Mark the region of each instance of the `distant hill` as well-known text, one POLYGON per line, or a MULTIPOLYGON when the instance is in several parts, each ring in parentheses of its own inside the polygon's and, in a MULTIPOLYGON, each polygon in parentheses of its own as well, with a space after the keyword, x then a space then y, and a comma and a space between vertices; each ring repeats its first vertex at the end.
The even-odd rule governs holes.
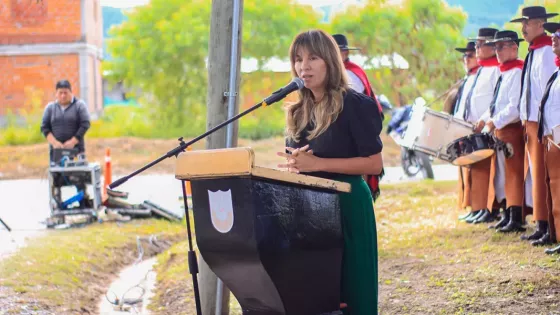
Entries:
POLYGON ((468 14, 468 21, 463 33, 466 36, 471 36, 476 35, 479 28, 484 27, 492 26, 500 28, 515 15, 519 6, 523 4, 524 0, 446 0, 450 6, 461 6, 464 11, 468 14))

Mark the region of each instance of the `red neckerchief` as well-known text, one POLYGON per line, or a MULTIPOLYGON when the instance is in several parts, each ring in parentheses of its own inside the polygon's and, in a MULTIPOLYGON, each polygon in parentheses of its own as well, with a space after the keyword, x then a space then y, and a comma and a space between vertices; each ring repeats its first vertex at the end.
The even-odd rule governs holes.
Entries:
POLYGON ((485 59, 478 59, 478 64, 483 67, 499 66, 499 63, 496 56, 493 56, 493 57, 485 59))
POLYGON ((362 68, 349 60, 346 60, 344 63, 345 68, 356 74, 361 81, 365 88, 365 93, 366 95, 371 97, 375 97, 379 112, 381 113, 382 111, 381 103, 379 101, 372 91, 371 86, 366 74, 362 68))
POLYGON ((544 34, 535 38, 531 43, 529 49, 531 50, 535 50, 546 46, 550 46, 552 45, 552 41, 551 37, 545 34, 544 34))
POLYGON ((506 61, 505 63, 501 64, 500 65, 500 70, 501 72, 505 72, 514 68, 523 69, 524 61, 519 59, 515 59, 515 60, 506 61))
POLYGON ((560 57, 558 56, 556 56, 555 59, 555 63, 557 67, 560 67, 560 57))
POLYGON ((372 95, 371 87, 368 79, 367 76, 361 67, 354 63, 348 60, 347 59, 344 63, 345 68, 349 70, 358 76, 365 88, 366 89, 365 94, 371 97, 372 95))
POLYGON ((481 67, 478 65, 468 71, 468 74, 471 75, 476 74, 478 70, 481 67))

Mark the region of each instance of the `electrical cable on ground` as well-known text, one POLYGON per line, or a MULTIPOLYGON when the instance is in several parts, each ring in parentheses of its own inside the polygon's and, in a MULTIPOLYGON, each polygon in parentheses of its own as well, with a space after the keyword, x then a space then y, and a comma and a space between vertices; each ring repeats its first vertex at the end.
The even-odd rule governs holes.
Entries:
MULTIPOLYGON (((149 273, 155 271, 151 268, 146 274, 142 280, 135 285, 131 287, 123 293, 120 299, 115 293, 110 290, 106 291, 105 297, 108 302, 113 305, 115 310, 122 311, 129 311, 134 310, 134 312, 138 314, 138 311, 135 306, 143 301, 144 296, 146 293, 145 282, 147 281, 149 273), (126 298, 126 295, 130 292, 136 288, 140 289, 141 292, 138 297, 134 298, 126 298), (109 299, 108 294, 113 293, 114 298, 113 300, 109 299)), ((141 241, 144 240, 149 242, 149 244, 157 247, 161 247, 157 243, 157 236, 153 234, 146 238, 143 238, 139 236, 136 237, 137 241, 138 256, 133 265, 136 265, 142 261, 144 254, 144 250, 141 241)))

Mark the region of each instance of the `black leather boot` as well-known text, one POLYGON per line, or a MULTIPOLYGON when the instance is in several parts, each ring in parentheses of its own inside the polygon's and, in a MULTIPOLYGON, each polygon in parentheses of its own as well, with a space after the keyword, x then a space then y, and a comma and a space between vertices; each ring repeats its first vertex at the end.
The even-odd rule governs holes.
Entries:
POLYGON ((537 229, 532 234, 528 235, 523 235, 521 236, 521 240, 535 241, 538 240, 544 236, 548 231, 548 221, 543 221, 539 220, 538 222, 537 220, 537 229))
POLYGON ((477 219, 473 221, 473 224, 477 224, 481 223, 481 220, 486 220, 490 214, 490 211, 488 209, 484 209, 483 208, 481 216, 480 214, 477 219))
POLYGON ((510 208, 510 220, 506 226, 499 229, 498 230, 499 232, 504 233, 521 232, 525 232, 526 230, 522 225, 522 207, 513 206, 511 207, 510 208))
POLYGON ((477 220, 473 223, 476 224, 485 223, 489 223, 495 221, 499 213, 499 209, 492 209, 492 211, 485 209, 484 211, 485 213, 477 220))
POLYGON ((473 212, 468 212, 470 213, 467 213, 463 215, 459 216, 458 220, 460 221, 464 221, 472 216, 473 212))
POLYGON ((560 254, 560 245, 557 245, 559 246, 550 249, 546 249, 545 252, 545 253, 550 255, 555 254, 560 254))
POLYGON ((497 224, 489 226, 490 229, 499 229, 506 226, 509 223, 510 219, 511 208, 507 208, 502 212, 501 219, 497 224))
POLYGON ((548 232, 546 232, 541 238, 535 241, 531 242, 531 245, 534 246, 541 246, 550 245, 553 243, 548 232))
POLYGON ((472 215, 469 219, 465 220, 465 222, 471 224, 475 221, 481 216, 484 214, 483 210, 476 210, 478 211, 474 211, 473 216, 472 215))
POLYGON ((473 218, 479 213, 476 211, 471 211, 467 217, 462 221, 467 222, 467 220, 472 220, 472 218, 473 218))

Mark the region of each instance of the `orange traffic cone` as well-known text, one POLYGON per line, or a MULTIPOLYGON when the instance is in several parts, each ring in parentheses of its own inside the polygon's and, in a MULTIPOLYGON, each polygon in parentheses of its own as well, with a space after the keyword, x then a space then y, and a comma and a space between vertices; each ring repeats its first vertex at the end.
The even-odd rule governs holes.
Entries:
MULTIPOLYGON (((192 194, 191 185, 190 181, 186 181, 186 185, 187 197, 192 197, 192 194)), ((190 147, 187 147, 187 151, 192 151, 192 147, 188 146, 190 147)))
POLYGON ((110 148, 106 148, 105 160, 104 175, 103 196, 103 202, 104 202, 108 199, 107 190, 107 189, 109 185, 112 181, 111 159, 110 152, 110 148))

